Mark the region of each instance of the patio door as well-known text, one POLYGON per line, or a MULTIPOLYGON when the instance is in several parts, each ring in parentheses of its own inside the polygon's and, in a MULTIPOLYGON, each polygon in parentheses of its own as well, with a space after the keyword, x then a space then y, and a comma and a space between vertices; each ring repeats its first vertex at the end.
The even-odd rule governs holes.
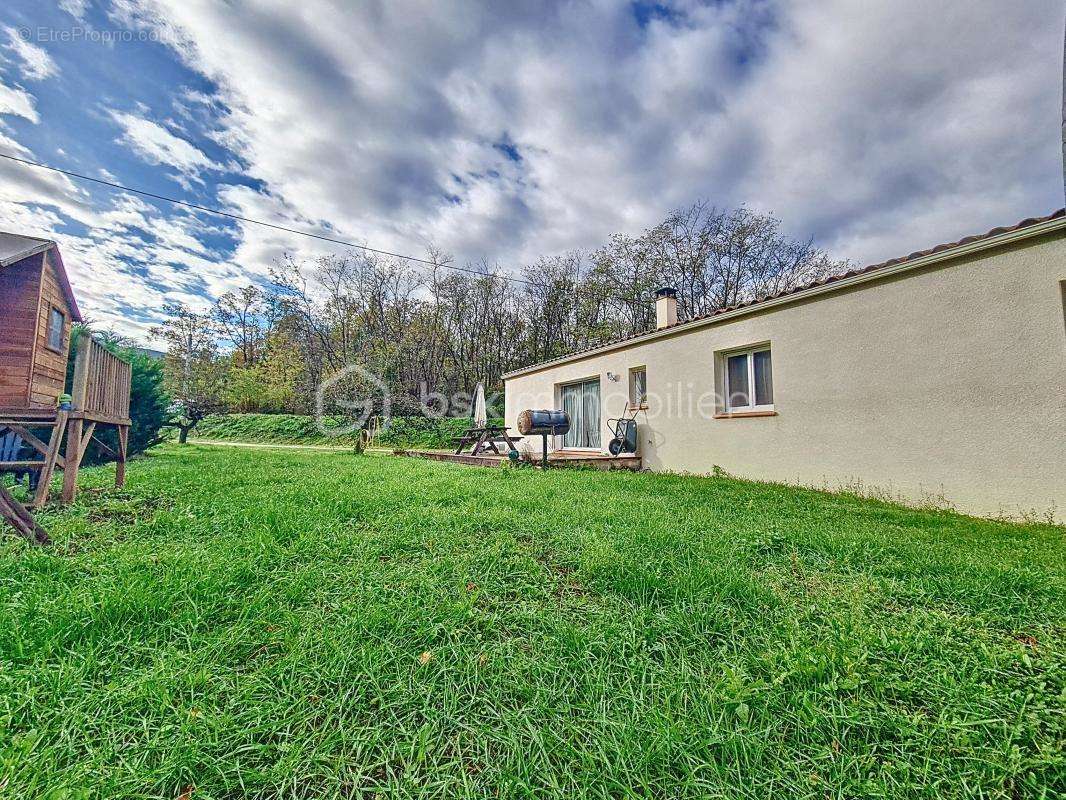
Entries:
POLYGON ((561 386, 562 409, 569 415, 571 423, 570 430, 563 438, 563 448, 600 449, 600 385, 599 379, 561 386))

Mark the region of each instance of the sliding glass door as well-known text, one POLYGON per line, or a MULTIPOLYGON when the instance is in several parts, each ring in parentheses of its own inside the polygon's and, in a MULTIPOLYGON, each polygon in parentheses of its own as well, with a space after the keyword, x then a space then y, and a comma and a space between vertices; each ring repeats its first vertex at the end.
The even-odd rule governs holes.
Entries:
POLYGON ((563 448, 583 448, 600 449, 600 385, 598 379, 562 386, 561 391, 562 408, 569 415, 571 423, 570 430, 563 438, 563 448))

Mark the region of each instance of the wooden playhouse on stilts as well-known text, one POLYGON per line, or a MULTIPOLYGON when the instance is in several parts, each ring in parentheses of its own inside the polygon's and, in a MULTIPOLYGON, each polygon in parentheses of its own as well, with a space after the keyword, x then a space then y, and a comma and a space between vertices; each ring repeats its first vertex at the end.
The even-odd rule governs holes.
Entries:
MULTIPOLYGON (((0 474, 30 475, 33 491, 31 507, 41 507, 48 501, 52 476, 57 469, 63 472, 62 503, 71 503, 76 497, 78 471, 87 448, 101 426, 117 427, 116 487, 124 484, 132 367, 86 335, 78 341, 69 405, 58 403, 65 392, 71 325, 82 320, 57 245, 51 241, 0 232, 0 474)), ((29 513, 0 482, 0 516, 22 535, 39 542, 48 539, 29 513)))

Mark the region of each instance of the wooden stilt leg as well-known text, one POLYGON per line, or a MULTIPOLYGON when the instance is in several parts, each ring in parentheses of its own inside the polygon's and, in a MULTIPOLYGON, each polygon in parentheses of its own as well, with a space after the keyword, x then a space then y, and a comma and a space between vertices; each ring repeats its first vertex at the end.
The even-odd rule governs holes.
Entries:
POLYGON ((84 456, 84 454, 87 450, 88 445, 92 439, 96 426, 96 422, 89 422, 84 425, 80 449, 80 453, 84 456))
POLYGON ((62 495, 62 503, 67 504, 72 503, 76 497, 78 473, 83 452, 82 447, 83 421, 80 417, 69 421, 69 430, 67 436, 67 447, 65 457, 64 477, 62 495))
POLYGON ((65 461, 60 458, 60 450, 66 431, 68 414, 64 411, 58 411, 56 423, 53 429, 39 478, 33 506, 39 508, 44 506, 48 499, 53 471, 58 461, 63 461, 62 465, 65 469, 65 461))
POLYGON ((125 483, 125 478, 128 440, 129 426, 118 426, 118 453, 116 467, 115 484, 116 488, 122 488, 125 483))
POLYGON ((28 540, 40 544, 48 544, 51 540, 47 533, 35 520, 32 515, 23 505, 13 498, 6 488, 0 485, 0 515, 6 522, 12 526, 19 535, 28 540))

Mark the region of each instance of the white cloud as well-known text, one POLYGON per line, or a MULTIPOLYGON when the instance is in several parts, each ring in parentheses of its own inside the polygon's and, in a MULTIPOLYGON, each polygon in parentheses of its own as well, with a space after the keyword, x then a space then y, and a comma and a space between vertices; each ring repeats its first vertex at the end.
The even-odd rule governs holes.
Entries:
MULTIPOLYGON (((521 262, 541 253, 597 244, 615 230, 636 231, 697 198, 775 210, 789 229, 860 261, 879 258, 1049 210, 1062 200, 1056 187, 1062 8, 1056 0, 1033 0, 1004 15, 999 4, 900 2, 732 2, 706 6, 684 3, 681 21, 656 20, 641 31, 625 3, 558 4, 531 10, 493 5, 390 3, 375 14, 342 13, 309 0, 296 11, 280 1, 249 15, 230 5, 182 0, 119 3, 126 20, 162 29, 186 63, 218 83, 230 114, 213 138, 233 146, 274 198, 309 220, 328 220, 346 235, 408 252, 432 240, 466 258, 521 262), (492 146, 507 133, 523 159, 516 164, 492 146)), ((247 212, 252 192, 238 198, 247 212)))
POLYGON ((1062 204, 1059 76, 1062 62, 1062 6, 1053 2, 1019 3, 1005 16, 998 4, 943 3, 933 13, 918 3, 865 3, 860 11, 840 2, 800 4, 768 41, 768 59, 737 105, 734 117, 743 129, 756 131, 762 145, 736 189, 737 199, 777 210, 798 234, 813 234, 835 252, 865 264, 1053 210, 1062 204))
MULTIPOLYGON (((159 317, 164 302, 190 299, 202 308, 209 304, 204 295, 215 295, 220 287, 233 285, 226 259, 204 247, 203 236, 218 229, 191 212, 162 210, 130 194, 106 194, 95 198, 64 176, 0 159, 0 229, 57 240, 84 314, 96 324, 145 339, 150 325, 159 317)), ((31 151, 0 132, 0 149, 37 160, 31 151)))
POLYGON ((74 17, 80 21, 84 20, 89 4, 89 0, 59 0, 58 7, 62 10, 74 17))
POLYGON ((8 42, 4 49, 10 50, 18 58, 22 65, 21 72, 24 77, 29 80, 41 80, 53 77, 59 73, 58 67, 47 51, 40 47, 27 41, 16 28, 8 26, 4 29, 8 37, 8 42))
POLYGON ((222 168, 191 143, 174 135, 162 126, 144 116, 111 110, 110 117, 122 128, 122 135, 118 141, 128 146, 143 159, 151 164, 174 167, 183 178, 197 178, 200 171, 207 169, 220 169, 222 168))
POLYGON ((22 117, 34 123, 39 122, 39 116, 36 110, 34 97, 20 87, 9 85, 0 78, 0 115, 7 114, 22 117))
MULTIPOLYGON (((681 2, 675 15, 638 26, 629 3, 601 0, 534 4, 388 2, 371 13, 320 0, 265 0, 254 7, 204 0, 116 0, 115 22, 154 28, 185 64, 219 87, 216 94, 176 86, 172 122, 164 126, 145 113, 112 112, 123 142, 149 163, 174 169, 177 181, 200 188, 205 171, 242 171, 260 187, 219 186, 219 201, 237 213, 418 255, 433 241, 463 259, 520 266, 540 254, 598 245, 615 231, 636 232, 697 198, 776 211, 789 231, 866 264, 1048 211, 1062 203, 1060 123, 1063 9, 1059 0, 1026 0, 1005 13, 997 0, 951 0, 931 6, 923 0, 737 0, 708 4, 681 2), (194 135, 231 150, 224 167, 189 140, 194 135)), ((215 222, 146 204, 116 204, 101 210, 67 186, 22 176, 22 188, 50 201, 39 213, 42 227, 68 217, 111 227, 70 243, 91 282, 92 308, 118 322, 129 304, 108 296, 104 275, 120 273, 137 308, 151 310, 166 298, 219 292, 264 275, 283 252, 322 253, 330 246, 242 223, 237 252, 217 254, 199 244, 215 222)), ((0 88, 0 111, 38 121, 33 98, 18 87, 0 88)), ((129 109, 140 98, 108 99, 129 109)), ((104 86, 100 93, 112 98, 122 87, 104 86)))

